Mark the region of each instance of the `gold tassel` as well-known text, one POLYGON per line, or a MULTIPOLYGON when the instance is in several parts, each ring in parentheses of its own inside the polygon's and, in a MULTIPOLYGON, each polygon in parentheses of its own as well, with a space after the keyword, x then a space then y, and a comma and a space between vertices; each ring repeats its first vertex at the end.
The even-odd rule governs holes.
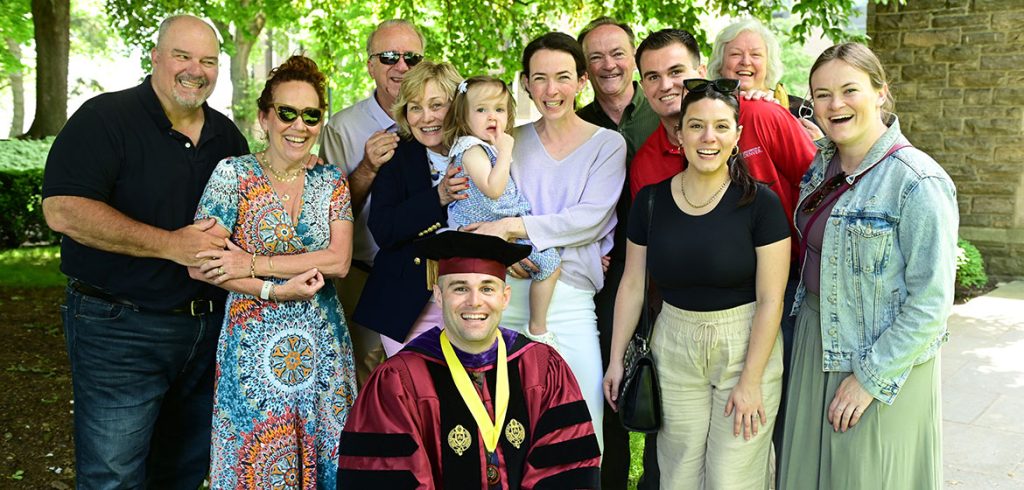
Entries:
POLYGON ((438 277, 438 262, 432 259, 428 259, 426 265, 426 284, 428 291, 433 291, 433 286, 437 283, 438 277))
POLYGON ((788 94, 786 90, 781 82, 779 82, 776 87, 774 91, 774 96, 777 102, 784 108, 789 109, 789 98, 788 94))

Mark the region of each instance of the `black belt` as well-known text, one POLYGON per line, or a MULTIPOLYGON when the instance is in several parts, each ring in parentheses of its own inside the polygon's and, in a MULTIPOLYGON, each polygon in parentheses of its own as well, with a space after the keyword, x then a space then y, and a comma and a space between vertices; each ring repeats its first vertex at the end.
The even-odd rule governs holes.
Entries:
POLYGON ((78 280, 73 279, 69 281, 69 287, 75 292, 111 303, 125 306, 137 311, 145 311, 158 313, 175 314, 181 314, 193 316, 199 316, 214 313, 223 302, 205 299, 193 299, 178 307, 164 310, 141 307, 130 301, 114 296, 107 292, 78 280))

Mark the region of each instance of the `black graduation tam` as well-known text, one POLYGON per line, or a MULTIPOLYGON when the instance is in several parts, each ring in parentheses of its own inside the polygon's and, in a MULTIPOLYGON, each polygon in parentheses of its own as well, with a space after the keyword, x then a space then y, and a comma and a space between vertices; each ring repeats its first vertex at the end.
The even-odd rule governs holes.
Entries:
POLYGON ((461 273, 478 273, 491 275, 504 280, 506 268, 527 257, 532 250, 531 246, 507 242, 494 236, 457 231, 446 231, 415 241, 418 253, 431 260, 428 264, 428 288, 432 288, 437 277, 448 274, 461 273))

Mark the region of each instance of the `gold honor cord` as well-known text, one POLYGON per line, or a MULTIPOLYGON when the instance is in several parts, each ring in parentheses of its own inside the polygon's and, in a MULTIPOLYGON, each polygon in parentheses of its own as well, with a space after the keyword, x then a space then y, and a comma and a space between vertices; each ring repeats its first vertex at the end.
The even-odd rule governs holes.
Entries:
POLYGON ((499 330, 497 337, 498 346, 497 357, 497 375, 495 405, 495 419, 493 424, 479 395, 475 389, 464 367, 457 357, 451 344, 443 330, 440 335, 440 342, 443 354, 457 388, 460 394, 474 418, 482 435, 485 447, 489 453, 493 453, 496 449, 507 412, 509 397, 509 387, 506 346, 499 330))

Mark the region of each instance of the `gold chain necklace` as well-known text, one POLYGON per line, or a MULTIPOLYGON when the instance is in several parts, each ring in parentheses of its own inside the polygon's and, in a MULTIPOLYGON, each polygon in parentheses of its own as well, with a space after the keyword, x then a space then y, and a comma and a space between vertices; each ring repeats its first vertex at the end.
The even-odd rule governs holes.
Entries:
POLYGON ((260 162, 263 167, 267 170, 279 181, 283 183, 289 183, 297 179, 304 171, 304 166, 291 172, 280 172, 277 170, 270 164, 265 151, 260 154, 262 158, 260 162))
POLYGON ((724 181, 720 188, 705 202, 701 204, 696 204, 690 201, 687 196, 685 190, 685 172, 681 177, 681 185, 680 185, 682 196, 688 205, 696 209, 703 208, 711 204, 727 187, 730 181, 728 178, 724 181))

